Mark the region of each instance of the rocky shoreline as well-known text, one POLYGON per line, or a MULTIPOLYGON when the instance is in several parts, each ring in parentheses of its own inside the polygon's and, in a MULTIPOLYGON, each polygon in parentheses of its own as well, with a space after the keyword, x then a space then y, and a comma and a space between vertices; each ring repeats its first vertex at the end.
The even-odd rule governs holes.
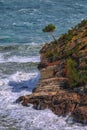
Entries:
POLYGON ((42 75, 39 83, 37 88, 34 89, 31 95, 29 95, 23 96, 18 98, 16 102, 20 102, 23 104, 21 105, 28 106, 30 102, 30 104, 33 104, 33 107, 38 110, 42 110, 48 108, 52 110, 53 112, 59 116, 65 116, 71 112, 73 117, 74 118, 78 121, 82 123, 87 123, 87 95, 81 95, 75 92, 69 91, 71 90, 64 89, 60 87, 61 82, 63 82, 67 80, 68 79, 62 78, 64 77, 58 78, 53 76, 53 77, 49 78, 49 76, 52 76, 51 73, 49 73, 48 75, 47 71, 48 68, 54 69, 53 65, 49 67, 45 68, 46 69, 41 69, 41 75, 42 75), (48 77, 47 79, 47 76, 45 73, 47 73, 48 77))
POLYGON ((77 30, 73 29, 73 35, 72 39, 67 42, 67 44, 66 48, 68 47, 71 50, 76 49, 78 49, 77 47, 75 48, 76 44, 74 42, 76 41, 77 43, 77 38, 78 34, 80 36, 79 41, 79 46, 78 54, 74 50, 71 54, 71 51, 68 51, 70 52, 66 54, 66 50, 64 47, 65 47, 63 43, 65 42, 63 38, 62 39, 62 43, 61 40, 59 38, 58 40, 58 44, 61 42, 62 46, 62 48, 60 45, 60 51, 58 55, 58 57, 53 60, 54 55, 49 56, 50 54, 49 50, 54 53, 53 46, 58 46, 53 43, 45 44, 43 48, 40 50, 41 60, 40 64, 38 65, 39 71, 40 69, 41 77, 38 86, 34 89, 31 95, 22 96, 17 99, 16 102, 21 102, 23 106, 28 106, 29 104, 33 104, 33 107, 38 110, 42 110, 48 108, 52 110, 53 112, 59 116, 65 116, 70 113, 75 120, 81 123, 87 124, 87 84, 84 84, 82 87, 82 81, 80 87, 75 87, 72 89, 73 88, 68 85, 72 85, 70 83, 71 80, 73 87, 73 83, 69 74, 69 68, 68 61, 70 61, 70 58, 75 59, 78 63, 78 68, 83 67, 83 62, 79 62, 82 61, 82 57, 83 58, 87 60, 87 52, 86 54, 87 48, 87 37, 85 34, 85 38, 83 37, 84 39, 81 38, 82 33, 86 34, 84 32, 87 28, 87 20, 86 23, 85 22, 84 26, 80 27, 80 32, 78 28, 77 30), (86 43, 85 46, 81 44, 81 39, 86 43), (70 45, 72 42, 72 46, 70 45), (69 58, 68 60, 66 59, 69 58), (84 27, 84 31, 83 29, 84 27), (84 50, 84 54, 83 52, 84 50), (49 55, 48 53, 49 51, 49 55))

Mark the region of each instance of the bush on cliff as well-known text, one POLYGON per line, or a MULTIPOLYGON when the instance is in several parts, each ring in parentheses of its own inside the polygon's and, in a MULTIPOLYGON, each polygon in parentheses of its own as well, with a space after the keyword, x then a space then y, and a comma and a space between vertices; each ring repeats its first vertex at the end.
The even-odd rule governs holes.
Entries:
POLYGON ((78 73, 76 67, 77 64, 73 59, 69 58, 66 60, 66 69, 65 67, 66 71, 66 75, 69 79, 69 86, 72 88, 78 85, 79 78, 78 73))
POLYGON ((53 24, 49 24, 43 28, 42 31, 45 32, 49 33, 53 38, 56 44, 56 42, 57 42, 55 37, 53 33, 56 28, 53 24))
POLYGON ((87 82, 87 69, 84 68, 80 69, 82 68, 78 69, 78 65, 77 61, 73 60, 75 59, 69 58, 66 60, 66 67, 65 65, 66 73, 67 78, 68 76, 69 82, 69 86, 72 88, 76 87, 79 86, 77 87, 84 86, 87 82))
POLYGON ((74 27, 76 28, 80 28, 87 24, 87 20, 85 19, 80 22, 82 23, 80 23, 76 26, 74 27))
MULTIPOLYGON (((85 86, 87 83, 87 20, 83 20, 83 21, 73 28, 68 31, 68 32, 64 34, 58 39, 57 40, 56 44, 54 44, 55 42, 55 40, 48 44, 44 46, 42 50, 41 49, 41 53, 43 53, 43 58, 48 60, 46 61, 48 62, 61 61, 65 61, 66 67, 65 65, 66 73, 66 77, 70 78, 69 79, 69 84, 70 88, 78 87, 81 86, 85 86)), ((51 26, 47 26, 42 30, 45 32, 53 32, 55 29, 55 27, 51 28, 53 26, 49 25, 51 26)))

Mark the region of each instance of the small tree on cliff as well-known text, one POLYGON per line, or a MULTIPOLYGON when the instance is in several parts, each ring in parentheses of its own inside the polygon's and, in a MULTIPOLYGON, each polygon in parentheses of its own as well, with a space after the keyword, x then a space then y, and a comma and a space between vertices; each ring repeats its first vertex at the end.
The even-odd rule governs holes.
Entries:
POLYGON ((45 32, 49 33, 53 38, 56 43, 57 43, 57 42, 53 33, 56 28, 53 24, 49 24, 43 28, 42 31, 45 32))

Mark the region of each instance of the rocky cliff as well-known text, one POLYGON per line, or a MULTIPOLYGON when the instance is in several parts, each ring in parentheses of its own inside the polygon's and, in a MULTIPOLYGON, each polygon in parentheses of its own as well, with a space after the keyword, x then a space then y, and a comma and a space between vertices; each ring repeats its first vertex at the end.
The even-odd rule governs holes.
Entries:
POLYGON ((23 96, 18 98, 17 101, 23 103, 21 104, 26 106, 30 103, 32 103, 34 108, 39 110, 40 109, 50 108, 55 114, 65 116, 69 113, 71 112, 73 117, 74 118, 78 121, 82 123, 86 123, 87 125, 87 20, 84 20, 76 26, 70 30, 65 34, 63 34, 58 40, 57 38, 57 42, 53 41, 50 43, 45 44, 40 51, 41 58, 41 62, 38 66, 39 70, 40 70, 41 76, 38 86, 34 89, 31 95, 23 96))

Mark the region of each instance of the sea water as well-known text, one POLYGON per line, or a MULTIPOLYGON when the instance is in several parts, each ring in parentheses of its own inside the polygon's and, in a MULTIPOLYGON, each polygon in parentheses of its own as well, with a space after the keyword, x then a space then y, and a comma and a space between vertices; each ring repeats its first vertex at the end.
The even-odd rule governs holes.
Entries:
POLYGON ((51 110, 47 109, 43 110, 38 110, 38 111, 33 109, 32 105, 25 107, 20 104, 16 104, 15 101, 17 98, 23 95, 30 94, 32 93, 32 89, 37 86, 40 77, 40 73, 38 69, 37 68, 39 61, 40 63, 40 58, 39 51, 45 42, 48 42, 52 40, 52 38, 46 34, 42 33, 42 28, 49 23, 53 23, 56 27, 55 33, 55 37, 58 38, 61 34, 66 32, 72 27, 82 20, 87 18, 87 1, 85 0, 0 0, 0 130, 74 130, 87 130, 87 127, 73 121, 69 114, 67 117, 58 117, 57 115, 53 114, 51 110))

